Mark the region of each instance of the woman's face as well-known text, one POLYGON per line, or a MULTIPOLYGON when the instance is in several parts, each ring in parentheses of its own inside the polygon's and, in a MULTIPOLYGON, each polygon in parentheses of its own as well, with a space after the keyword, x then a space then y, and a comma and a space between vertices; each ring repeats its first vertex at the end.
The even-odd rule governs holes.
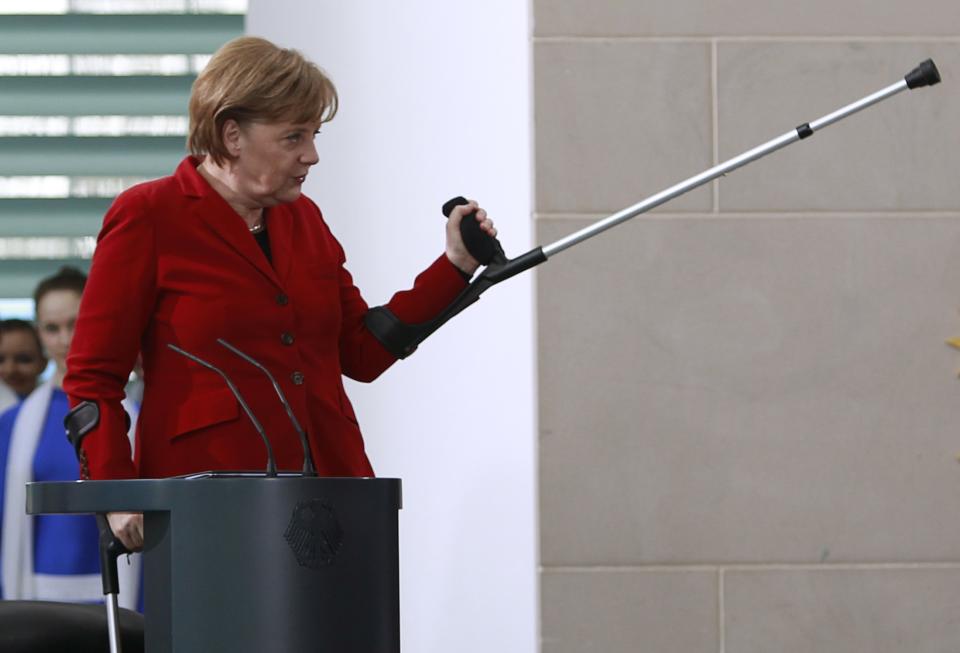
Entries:
POLYGON ((38 347, 37 341, 31 332, 21 329, 17 329, 4 332, 0 338, 0 377, 18 396, 23 397, 30 393, 36 387, 37 379, 42 373, 46 366, 46 361, 38 347))
POLYGON ((234 190, 255 206, 266 207, 295 201, 301 195, 301 188, 310 167, 319 161, 314 139, 319 129, 319 123, 268 123, 250 122, 240 126, 235 123, 226 127, 226 140, 235 154, 232 165, 236 187, 234 190))
POLYGON ((72 290, 55 290, 45 293, 37 305, 37 323, 41 341, 48 356, 55 362, 58 372, 64 372, 66 368, 66 358, 74 332, 74 328, 80 305, 80 296, 72 290))

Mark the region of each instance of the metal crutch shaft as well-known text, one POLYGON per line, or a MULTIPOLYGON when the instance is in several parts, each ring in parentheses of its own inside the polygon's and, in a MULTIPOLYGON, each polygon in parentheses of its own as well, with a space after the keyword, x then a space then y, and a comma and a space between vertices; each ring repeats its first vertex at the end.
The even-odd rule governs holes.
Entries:
POLYGON ((898 82, 839 109, 810 123, 805 123, 786 133, 654 195, 638 203, 542 248, 547 258, 636 216, 646 212, 694 189, 795 142, 807 138, 819 130, 908 89, 935 84, 940 81, 939 74, 932 60, 927 60, 898 82))

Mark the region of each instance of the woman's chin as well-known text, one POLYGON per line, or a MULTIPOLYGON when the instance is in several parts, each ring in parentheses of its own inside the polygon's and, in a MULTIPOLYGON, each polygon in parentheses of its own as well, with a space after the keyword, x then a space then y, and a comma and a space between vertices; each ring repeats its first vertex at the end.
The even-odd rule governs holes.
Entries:
POLYGON ((290 203, 294 202, 299 199, 303 192, 298 188, 296 190, 286 194, 283 203, 290 203))
POLYGON ((300 185, 284 189, 273 194, 262 201, 262 206, 267 207, 274 206, 278 204, 284 204, 294 202, 301 196, 302 192, 300 185))

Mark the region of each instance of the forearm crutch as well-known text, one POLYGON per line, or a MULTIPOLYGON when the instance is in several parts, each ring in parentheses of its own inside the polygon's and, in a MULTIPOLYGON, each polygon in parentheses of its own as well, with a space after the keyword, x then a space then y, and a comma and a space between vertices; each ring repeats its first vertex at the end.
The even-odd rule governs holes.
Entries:
MULTIPOLYGON (((554 255, 722 176, 795 142, 808 138, 818 131, 840 120, 889 98, 905 90, 934 85, 940 82, 940 75, 933 61, 929 58, 896 83, 811 122, 805 123, 784 134, 645 199, 551 244, 533 249, 513 259, 507 259, 499 242, 481 231, 473 215, 465 216, 461 222, 461 232, 467 249, 485 268, 454 300, 444 311, 433 320, 417 324, 403 323, 385 306, 370 309, 365 318, 366 326, 391 353, 401 359, 413 353, 418 345, 449 320, 479 299, 480 295, 494 285, 544 262, 554 255)), ((455 206, 468 203, 461 196, 446 202, 443 213, 448 216, 455 206)))
MULTIPOLYGON (((122 555, 131 553, 112 532, 106 514, 98 513, 96 519, 99 535, 99 552, 103 593, 106 605, 110 653, 121 653, 121 641, 118 598, 119 591, 118 558, 122 555)), ((86 458, 81 446, 83 439, 99 422, 99 410, 94 402, 83 402, 68 413, 64 421, 68 441, 73 446, 81 468, 81 478, 88 477, 86 458)))

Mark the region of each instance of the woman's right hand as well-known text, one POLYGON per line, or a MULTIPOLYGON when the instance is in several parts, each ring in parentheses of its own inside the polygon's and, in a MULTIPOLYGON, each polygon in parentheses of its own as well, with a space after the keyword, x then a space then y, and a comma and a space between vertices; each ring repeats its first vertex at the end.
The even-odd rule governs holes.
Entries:
POLYGON ((143 546, 143 517, 142 513, 127 512, 114 512, 107 514, 107 519, 111 529, 114 534, 128 550, 132 552, 142 550, 143 546))
POLYGON ((460 229, 460 222, 465 219, 474 219, 479 223, 481 231, 491 238, 495 238, 498 232, 485 210, 475 201, 471 199, 468 203, 454 207, 446 224, 446 255, 452 264, 467 275, 473 275, 481 264, 472 256, 463 241, 460 229), (469 216, 475 212, 476 216, 469 216))

